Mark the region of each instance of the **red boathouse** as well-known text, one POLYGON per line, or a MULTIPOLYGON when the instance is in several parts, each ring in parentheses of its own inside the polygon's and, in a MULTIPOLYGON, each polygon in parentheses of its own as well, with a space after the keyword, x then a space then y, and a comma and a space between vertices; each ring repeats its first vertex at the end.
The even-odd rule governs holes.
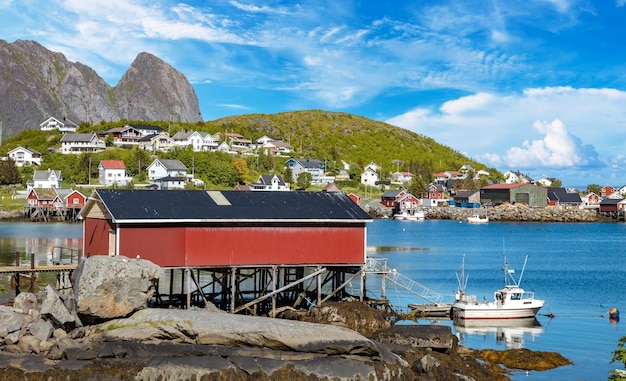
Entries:
MULTIPOLYGON (((346 274, 362 274, 366 259, 366 225, 372 218, 342 192, 286 192, 206 191, 189 190, 169 191, 125 190, 95 190, 80 213, 83 219, 83 254, 88 255, 122 255, 130 258, 141 257, 172 271, 170 275, 169 298, 165 304, 174 304, 187 290, 187 306, 193 301, 210 301, 222 308, 237 312, 235 304, 245 304, 246 308, 272 296, 272 308, 276 307, 276 298, 284 299, 284 304, 293 304, 294 300, 314 296, 320 302, 324 296, 345 297, 346 274), (185 271, 188 277, 179 276, 180 289, 175 291, 176 269, 185 271), (316 278, 316 284, 312 290, 310 282, 305 290, 304 280, 316 278)), ((157 299, 169 294, 161 286, 157 299)))

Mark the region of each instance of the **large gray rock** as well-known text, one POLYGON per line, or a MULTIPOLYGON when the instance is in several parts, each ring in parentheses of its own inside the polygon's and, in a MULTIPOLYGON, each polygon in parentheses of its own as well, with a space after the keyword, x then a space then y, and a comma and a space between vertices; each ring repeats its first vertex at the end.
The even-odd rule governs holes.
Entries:
POLYGON ((42 294, 42 304, 40 309, 40 313, 43 318, 51 322, 55 328, 62 328, 67 331, 82 325, 75 313, 73 314, 69 311, 66 305, 54 287, 47 285, 42 294))
POLYGON ((160 273, 160 267, 150 261, 139 259, 132 259, 121 256, 94 256, 82 261, 72 275, 72 282, 77 311, 80 316, 95 320, 118 318, 126 316, 147 306, 147 300, 154 294, 154 284, 160 273))
POLYGON ((27 314, 29 312, 37 309, 37 300, 36 296, 32 293, 28 292, 20 292, 15 298, 13 304, 13 309, 15 312, 27 314))
POLYGON ((13 311, 11 307, 5 306, 0 306, 0 331, 5 331, 8 333, 18 332, 25 326, 31 323, 33 319, 31 315, 18 313, 13 311))
POLYGON ((130 317, 107 322, 99 325, 95 331, 102 332, 100 337, 92 336, 90 340, 117 341, 149 341, 174 339, 187 342, 191 340, 198 344, 209 345, 221 345, 239 347, 257 347, 288 351, 304 352, 331 355, 349 355, 379 356, 384 355, 376 343, 356 332, 342 327, 296 321, 238 315, 229 315, 200 311, 184 310, 146 309, 137 312, 130 317), (188 340, 181 340, 184 335, 188 340))
POLYGON ((45 341, 49 339, 52 335, 54 331, 54 329, 51 323, 47 321, 40 321, 32 323, 27 327, 32 336, 36 337, 40 341, 45 341))

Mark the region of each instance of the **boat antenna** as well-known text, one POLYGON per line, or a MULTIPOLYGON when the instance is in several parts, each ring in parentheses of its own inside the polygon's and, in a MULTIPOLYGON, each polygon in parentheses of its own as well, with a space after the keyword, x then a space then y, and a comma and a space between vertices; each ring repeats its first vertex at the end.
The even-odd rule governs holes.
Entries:
POLYGON ((521 283, 521 282, 524 272, 526 264, 528 257, 528 255, 526 255, 524 263, 522 270, 518 279, 518 287, 521 283))
POLYGON ((464 294, 466 289, 467 282, 469 277, 469 275, 465 276, 464 265, 464 261, 465 255, 463 255, 462 260, 461 274, 459 275, 457 272, 456 276, 459 289, 459 293, 464 294))

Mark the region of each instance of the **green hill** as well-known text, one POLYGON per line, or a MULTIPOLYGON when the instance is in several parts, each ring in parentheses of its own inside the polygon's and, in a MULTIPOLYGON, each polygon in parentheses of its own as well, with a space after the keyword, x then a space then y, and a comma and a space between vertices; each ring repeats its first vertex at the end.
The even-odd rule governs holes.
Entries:
POLYGON ((296 152, 295 156, 330 161, 344 161, 357 164, 361 167, 373 161, 383 168, 383 172, 406 171, 422 173, 426 167, 430 173, 451 170, 457 170, 465 164, 470 164, 476 169, 486 169, 495 177, 499 176, 498 171, 468 158, 453 149, 440 144, 428 137, 385 123, 346 113, 315 110, 269 114, 253 114, 228 117, 206 123, 206 125, 222 131, 237 132, 252 140, 266 135, 289 142, 296 152))
MULTIPOLYGON (((353 180, 352 186, 357 186, 359 176, 364 166, 373 162, 382 168, 382 179, 389 179, 390 173, 397 171, 409 171, 421 178, 422 186, 431 181, 433 172, 457 170, 465 164, 471 164, 476 170, 487 169, 493 177, 501 177, 500 173, 422 135, 385 123, 346 113, 311 110, 269 114, 254 114, 228 117, 208 122, 189 123, 169 122, 120 121, 95 125, 82 124, 77 132, 103 131, 126 124, 157 124, 172 135, 183 130, 195 130, 214 134, 218 132, 236 132, 253 141, 265 135, 288 142, 294 147, 293 157, 323 160, 328 173, 336 174, 346 163, 350 165, 350 174, 353 180)), ((62 170, 65 185, 85 184, 98 176, 97 162, 104 159, 117 159, 124 160, 128 172, 138 183, 146 181, 145 167, 153 160, 150 153, 130 147, 121 148, 111 147, 102 153, 75 155, 63 155, 59 153, 61 133, 28 130, 6 139, 0 149, 0 156, 5 156, 8 151, 18 146, 29 147, 43 154, 43 168, 62 170)), ((188 168, 192 168, 196 178, 204 180, 209 187, 216 189, 230 189, 238 182, 255 182, 262 173, 281 173, 286 157, 275 157, 244 155, 239 160, 228 154, 216 152, 193 152, 188 148, 158 154, 159 158, 181 160, 188 168), (241 171, 243 160, 248 170, 241 171)), ((23 183, 32 177, 33 166, 20 169, 23 183)))

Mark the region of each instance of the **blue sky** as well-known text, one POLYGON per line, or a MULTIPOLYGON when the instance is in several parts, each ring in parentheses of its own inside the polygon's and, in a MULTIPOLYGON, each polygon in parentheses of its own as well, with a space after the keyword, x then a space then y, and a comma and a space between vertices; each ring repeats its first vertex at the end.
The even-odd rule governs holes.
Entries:
POLYGON ((626 28, 626 0, 587 1, 567 0, 487 1, 304 1, 237 1, 35 0, 0 0, 0 38, 10 43, 18 39, 33 40, 93 69, 114 87, 137 55, 144 50, 158 56, 183 73, 195 88, 205 121, 231 115, 317 109, 347 112, 390 123, 420 133, 501 171, 519 170, 538 180, 543 176, 561 178, 565 186, 584 186, 590 183, 619 186, 626 184, 626 28))

